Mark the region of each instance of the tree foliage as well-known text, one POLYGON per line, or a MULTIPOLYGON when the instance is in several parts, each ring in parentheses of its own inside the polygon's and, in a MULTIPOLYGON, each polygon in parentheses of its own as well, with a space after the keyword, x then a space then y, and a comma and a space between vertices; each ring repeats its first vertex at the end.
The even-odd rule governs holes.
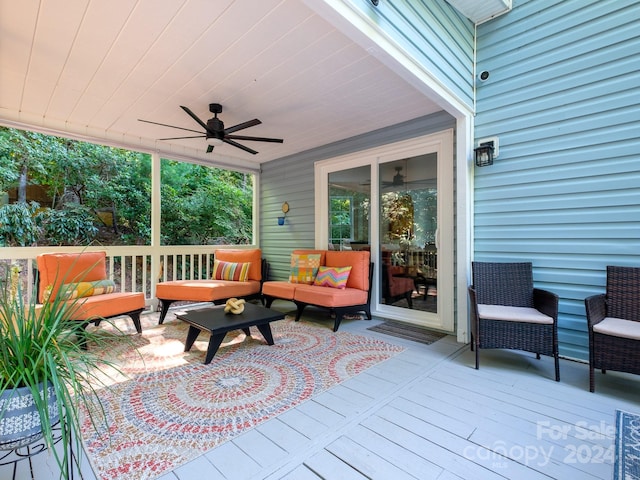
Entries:
MULTIPOLYGON (((149 245, 151 236, 151 159, 147 154, 14 129, 0 127, 0 192, 15 191, 17 200, 14 204, 0 205, 0 245, 10 246, 43 245, 85 245, 95 241, 105 244, 149 245), (47 205, 28 205, 27 190, 28 185, 37 185, 46 192, 47 205)), ((253 192, 252 176, 241 173, 163 159, 161 172, 162 184, 161 236, 163 244, 249 243, 252 238, 252 214, 253 192)))

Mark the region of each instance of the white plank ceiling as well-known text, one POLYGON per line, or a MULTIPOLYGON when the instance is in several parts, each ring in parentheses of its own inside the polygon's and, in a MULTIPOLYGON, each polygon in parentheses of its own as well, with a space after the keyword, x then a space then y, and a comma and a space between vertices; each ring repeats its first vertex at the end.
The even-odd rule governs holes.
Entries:
POLYGON ((293 0, 0 0, 0 125, 19 124, 143 149, 254 168, 265 162, 439 111, 441 109, 312 9, 313 2, 293 0), (221 103, 224 109, 220 117, 228 127, 256 118, 264 123, 238 132, 243 135, 284 138, 284 143, 240 142, 260 152, 254 156, 225 143, 207 155, 205 138, 165 141, 157 139, 191 134, 181 130, 139 122, 138 118, 195 130, 202 128, 178 106, 185 105, 206 122, 211 116, 208 103, 221 103))

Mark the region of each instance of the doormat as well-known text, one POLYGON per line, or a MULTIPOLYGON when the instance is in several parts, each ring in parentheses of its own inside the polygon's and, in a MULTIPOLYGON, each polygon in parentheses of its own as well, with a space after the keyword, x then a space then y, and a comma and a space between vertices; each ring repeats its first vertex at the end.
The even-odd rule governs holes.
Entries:
POLYGON ((377 332, 417 342, 428 345, 446 336, 448 334, 428 330, 422 327, 417 326, 401 322, 391 321, 387 320, 377 326, 369 327, 368 330, 377 332))
POLYGON ((640 480, 640 415, 617 410, 616 415, 615 459, 613 480, 640 480))

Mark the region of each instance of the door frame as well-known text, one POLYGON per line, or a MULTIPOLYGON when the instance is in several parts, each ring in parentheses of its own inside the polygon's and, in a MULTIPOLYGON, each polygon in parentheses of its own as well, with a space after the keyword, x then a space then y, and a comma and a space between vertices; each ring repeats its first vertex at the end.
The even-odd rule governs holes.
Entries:
MULTIPOLYGON (((372 313, 387 318, 396 319, 453 333, 456 326, 454 311, 455 285, 455 266, 454 209, 455 199, 454 178, 455 164, 454 160, 453 129, 447 129, 439 132, 348 154, 317 162, 314 166, 315 196, 315 248, 326 249, 328 241, 328 179, 329 173, 356 167, 369 165, 371 169, 371 187, 379 185, 378 170, 379 164, 399 159, 430 153, 436 153, 438 158, 438 230, 439 242, 438 257, 439 265, 448 265, 438 270, 438 314, 421 313, 417 314, 407 309, 386 306, 379 303, 380 282, 379 263, 375 259, 379 258, 379 223, 378 215, 371 215, 370 224, 370 238, 375 238, 376 242, 371 242, 371 253, 375 268, 372 290, 372 313)), ((380 211, 377 187, 371 191, 371 212, 380 211)))

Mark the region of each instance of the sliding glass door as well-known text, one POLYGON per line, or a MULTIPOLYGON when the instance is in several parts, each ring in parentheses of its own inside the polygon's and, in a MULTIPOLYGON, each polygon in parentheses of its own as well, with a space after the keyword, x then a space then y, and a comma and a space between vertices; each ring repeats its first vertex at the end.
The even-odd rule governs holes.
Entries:
POLYGON ((370 250, 375 272, 373 283, 372 310, 379 316, 450 331, 454 330, 453 311, 454 282, 453 175, 453 140, 451 131, 369 150, 321 162, 316 165, 316 247, 340 250, 370 250))

